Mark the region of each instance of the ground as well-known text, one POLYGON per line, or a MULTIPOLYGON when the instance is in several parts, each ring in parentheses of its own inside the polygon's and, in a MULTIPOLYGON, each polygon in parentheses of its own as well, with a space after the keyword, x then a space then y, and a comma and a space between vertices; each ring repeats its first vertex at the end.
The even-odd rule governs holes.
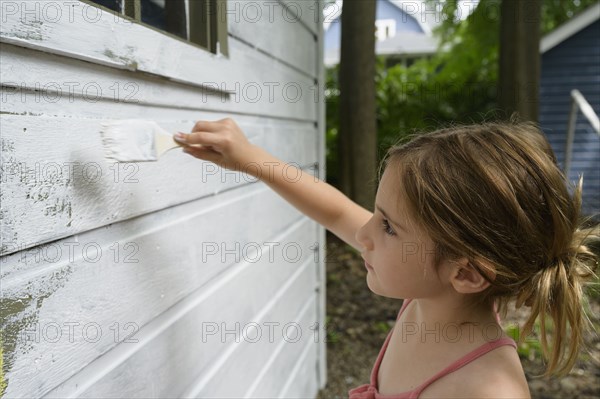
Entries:
MULTIPOLYGON (((389 331, 394 325, 401 301, 377 296, 370 291, 366 284, 366 271, 360 255, 328 233, 327 240, 328 253, 326 258, 327 270, 327 348, 328 382, 326 387, 319 392, 318 399, 348 398, 348 390, 369 382, 371 370, 380 349, 389 331)), ((586 338, 590 352, 583 353, 570 375, 563 378, 534 378, 543 368, 540 354, 535 345, 530 345, 529 349, 521 348, 521 358, 528 380, 532 398, 573 398, 588 399, 600 397, 600 341, 597 330, 586 338)), ((600 308, 600 301, 597 296, 591 303, 595 326, 599 326, 600 308)), ((504 320, 507 324, 523 319, 524 313, 516 313, 504 320)))

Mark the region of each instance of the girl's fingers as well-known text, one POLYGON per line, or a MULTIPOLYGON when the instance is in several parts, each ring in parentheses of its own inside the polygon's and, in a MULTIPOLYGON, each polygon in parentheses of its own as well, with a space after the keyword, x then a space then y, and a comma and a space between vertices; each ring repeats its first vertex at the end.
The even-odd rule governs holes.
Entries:
POLYGON ((194 126, 192 130, 192 132, 204 131, 207 132, 216 132, 223 129, 223 127, 221 121, 214 122, 206 121, 197 121, 194 126))
POLYGON ((220 156, 218 153, 213 150, 207 148, 199 147, 185 146, 182 151, 197 158, 209 161, 215 163, 219 160, 220 156))
POLYGON ((190 134, 178 133, 172 137, 183 146, 185 152, 197 158, 209 161, 226 168, 229 162, 233 162, 232 157, 238 147, 248 144, 243 134, 237 125, 232 119, 227 118, 215 122, 201 121, 197 121, 190 134))
POLYGON ((174 137, 174 139, 182 143, 189 144, 199 144, 209 146, 219 146, 222 142, 222 138, 216 134, 202 131, 204 132, 195 132, 187 134, 177 133, 174 137))

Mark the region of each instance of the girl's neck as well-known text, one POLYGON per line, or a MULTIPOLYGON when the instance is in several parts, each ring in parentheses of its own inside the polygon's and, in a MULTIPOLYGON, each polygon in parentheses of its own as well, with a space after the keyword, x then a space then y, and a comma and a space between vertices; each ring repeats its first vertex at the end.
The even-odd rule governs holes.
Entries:
POLYGON ((496 319, 494 311, 492 307, 485 304, 474 304, 463 297, 453 296, 451 298, 437 299, 414 299, 415 303, 414 308, 415 322, 420 324, 429 325, 437 323, 442 324, 453 324, 460 325, 466 323, 471 323, 481 325, 485 325, 488 323, 495 323, 496 319))

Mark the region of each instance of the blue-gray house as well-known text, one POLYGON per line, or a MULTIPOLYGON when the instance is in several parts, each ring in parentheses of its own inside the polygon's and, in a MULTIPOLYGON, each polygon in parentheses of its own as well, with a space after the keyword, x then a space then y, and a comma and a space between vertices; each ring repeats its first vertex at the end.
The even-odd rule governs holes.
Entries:
MULTIPOLYGON (((389 65, 399 63, 407 64, 418 58, 429 56, 436 52, 439 40, 432 35, 432 28, 440 22, 439 14, 433 6, 421 1, 377 0, 375 29, 376 39, 376 54, 386 56, 389 65)), ((341 29, 340 16, 343 2, 339 1, 329 4, 324 8, 325 28, 325 35, 324 39, 325 53, 324 59, 326 66, 332 66, 339 63, 341 39, 341 29)))
MULTIPOLYGON (((547 35, 541 41, 540 124, 552 146, 560 165, 564 168, 565 160, 565 148, 569 115, 571 107, 571 91, 575 89, 579 91, 591 106, 596 115, 600 114, 600 1, 547 35)), ((569 180, 576 182, 579 175, 583 174, 583 209, 585 213, 600 216, 600 137, 588 119, 579 111, 577 118, 570 165, 569 180)))

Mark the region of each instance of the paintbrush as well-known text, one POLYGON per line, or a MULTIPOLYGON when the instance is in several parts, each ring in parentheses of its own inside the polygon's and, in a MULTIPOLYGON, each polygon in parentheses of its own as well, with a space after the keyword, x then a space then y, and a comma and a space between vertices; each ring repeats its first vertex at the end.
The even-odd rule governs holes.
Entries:
POLYGON ((169 150, 181 146, 181 144, 175 141, 172 134, 158 125, 156 122, 151 121, 130 119, 103 123, 100 131, 106 157, 121 162, 157 161, 159 157, 169 150))

